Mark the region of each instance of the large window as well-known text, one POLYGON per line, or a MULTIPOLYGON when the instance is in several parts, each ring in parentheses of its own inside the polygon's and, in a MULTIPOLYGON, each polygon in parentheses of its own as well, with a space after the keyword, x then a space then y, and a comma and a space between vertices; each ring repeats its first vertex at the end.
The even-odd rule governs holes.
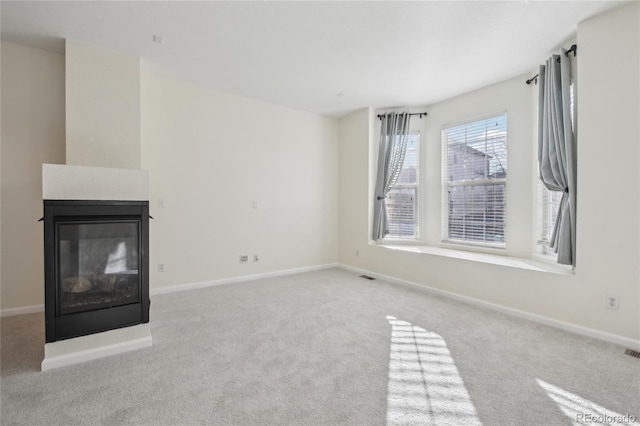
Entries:
POLYGON ((412 132, 408 135, 406 152, 402 169, 397 181, 393 188, 388 192, 386 201, 388 226, 389 234, 384 238, 399 239, 415 239, 419 237, 418 228, 418 196, 419 169, 420 135, 418 132, 412 132))
POLYGON ((498 116, 445 128, 442 135, 443 143, 443 242, 504 248, 506 244, 506 192, 507 170, 507 120, 506 113, 498 116))

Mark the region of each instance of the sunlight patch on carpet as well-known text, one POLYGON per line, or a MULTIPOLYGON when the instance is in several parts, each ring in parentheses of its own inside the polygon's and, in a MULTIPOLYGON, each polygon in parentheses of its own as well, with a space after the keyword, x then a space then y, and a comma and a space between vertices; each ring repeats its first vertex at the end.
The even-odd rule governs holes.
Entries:
POLYGON ((633 415, 625 414, 624 415, 605 408, 591 401, 536 378, 537 383, 546 391, 548 395, 558 406, 563 413, 571 420, 574 425, 593 424, 638 425, 637 420, 633 415))
POLYGON ((475 408, 443 338, 439 335, 391 316, 386 316, 392 328, 391 335, 387 405, 387 425, 481 425, 475 408))

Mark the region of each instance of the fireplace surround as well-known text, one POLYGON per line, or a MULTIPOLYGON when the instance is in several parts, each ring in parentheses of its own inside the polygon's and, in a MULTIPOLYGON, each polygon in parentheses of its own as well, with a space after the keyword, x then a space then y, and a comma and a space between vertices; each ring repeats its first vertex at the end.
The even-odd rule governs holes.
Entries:
POLYGON ((44 199, 45 317, 47 343, 149 322, 149 262, 148 258, 149 210, 148 201, 56 200, 44 199))

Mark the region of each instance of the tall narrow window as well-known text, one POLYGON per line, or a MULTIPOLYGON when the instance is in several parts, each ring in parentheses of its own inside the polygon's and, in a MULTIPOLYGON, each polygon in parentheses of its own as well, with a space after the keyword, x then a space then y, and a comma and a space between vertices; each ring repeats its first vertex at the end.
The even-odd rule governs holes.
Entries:
MULTIPOLYGON (((550 242, 555 225, 563 193, 556 191, 551 191, 547 189, 538 177, 537 181, 538 189, 538 219, 539 223, 538 227, 540 231, 538 242, 538 252, 542 254, 556 256, 550 249, 550 242)), ((575 88, 573 82, 570 86, 570 109, 572 126, 575 132, 575 105, 574 92, 575 88)))
POLYGON ((419 132, 412 132, 408 135, 406 152, 401 172, 396 183, 387 195, 386 203, 388 227, 389 233, 385 238, 396 239, 413 239, 418 238, 418 206, 419 166, 420 138, 419 132))
POLYGON ((454 243, 502 248, 506 247, 506 193, 507 171, 507 116, 504 114, 486 119, 448 127, 443 130, 443 225, 443 241, 454 243))

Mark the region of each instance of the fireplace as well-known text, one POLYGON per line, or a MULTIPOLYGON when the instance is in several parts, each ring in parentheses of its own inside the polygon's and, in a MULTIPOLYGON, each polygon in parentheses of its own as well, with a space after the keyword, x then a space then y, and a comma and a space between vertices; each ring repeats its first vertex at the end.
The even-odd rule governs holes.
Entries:
POLYGON ((148 246, 149 218, 148 201, 48 200, 44 200, 45 298, 46 343, 149 322, 148 246))

